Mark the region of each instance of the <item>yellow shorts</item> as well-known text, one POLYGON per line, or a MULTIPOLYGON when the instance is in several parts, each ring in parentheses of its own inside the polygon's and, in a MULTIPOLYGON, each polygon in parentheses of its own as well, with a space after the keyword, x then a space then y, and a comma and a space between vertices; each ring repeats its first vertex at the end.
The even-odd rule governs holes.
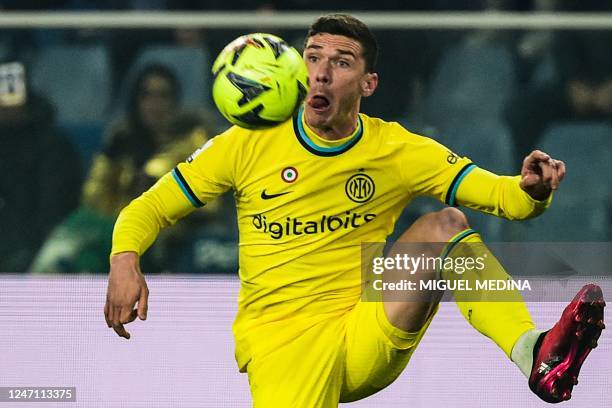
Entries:
POLYGON ((382 302, 360 302, 347 313, 310 324, 303 320, 268 323, 254 330, 250 336, 250 360, 246 368, 255 408, 284 407, 324 408, 337 407, 339 402, 348 402, 364 398, 377 392, 392 383, 404 369, 433 317, 434 311, 420 332, 410 333, 395 328, 387 319, 382 302))

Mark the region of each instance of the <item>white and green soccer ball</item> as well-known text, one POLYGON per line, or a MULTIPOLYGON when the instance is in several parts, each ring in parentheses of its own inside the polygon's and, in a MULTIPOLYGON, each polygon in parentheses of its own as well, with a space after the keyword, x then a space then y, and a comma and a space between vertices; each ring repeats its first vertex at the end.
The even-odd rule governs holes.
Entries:
POLYGON ((300 53, 282 39, 274 35, 262 33, 255 33, 239 37, 226 46, 215 60, 212 70, 214 76, 213 99, 220 113, 231 123, 244 128, 255 129, 270 127, 283 122, 292 116, 301 105, 309 89, 307 68, 300 53))

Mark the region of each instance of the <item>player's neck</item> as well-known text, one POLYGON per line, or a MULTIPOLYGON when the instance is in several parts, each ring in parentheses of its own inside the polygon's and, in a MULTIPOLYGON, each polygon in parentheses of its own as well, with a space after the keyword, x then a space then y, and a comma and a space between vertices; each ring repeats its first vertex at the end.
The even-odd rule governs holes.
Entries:
POLYGON ((321 138, 332 141, 342 139, 351 135, 354 133, 358 125, 358 112, 351 112, 351 113, 330 123, 319 124, 317 123, 313 124, 309 119, 309 115, 306 113, 304 118, 307 126, 321 138))

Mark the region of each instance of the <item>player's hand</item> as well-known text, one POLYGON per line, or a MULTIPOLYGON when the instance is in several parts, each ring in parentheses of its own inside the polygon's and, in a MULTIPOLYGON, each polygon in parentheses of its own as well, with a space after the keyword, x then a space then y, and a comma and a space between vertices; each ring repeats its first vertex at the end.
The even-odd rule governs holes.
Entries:
POLYGON ((137 254, 133 252, 127 252, 114 255, 111 260, 106 302, 104 310, 106 322, 109 328, 113 328, 118 335, 127 339, 130 339, 130 334, 125 330, 124 325, 133 321, 138 317, 142 320, 146 319, 147 315, 149 291, 145 280, 139 266, 139 258, 137 254), (135 309, 136 302, 138 305, 137 309, 135 309))
POLYGON ((548 198, 553 190, 558 188, 565 175, 566 171, 564 162, 552 158, 547 154, 539 150, 535 150, 524 159, 521 174, 522 178, 520 183, 520 187, 536 200, 544 200, 548 198))

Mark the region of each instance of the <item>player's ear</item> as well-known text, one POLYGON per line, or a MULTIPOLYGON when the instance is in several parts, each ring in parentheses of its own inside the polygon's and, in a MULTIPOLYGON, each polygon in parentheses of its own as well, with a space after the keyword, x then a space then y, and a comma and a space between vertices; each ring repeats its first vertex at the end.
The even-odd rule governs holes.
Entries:
POLYGON ((378 82, 378 75, 375 73, 366 73, 363 77, 361 83, 361 96, 366 97, 371 96, 374 92, 377 86, 378 82))

